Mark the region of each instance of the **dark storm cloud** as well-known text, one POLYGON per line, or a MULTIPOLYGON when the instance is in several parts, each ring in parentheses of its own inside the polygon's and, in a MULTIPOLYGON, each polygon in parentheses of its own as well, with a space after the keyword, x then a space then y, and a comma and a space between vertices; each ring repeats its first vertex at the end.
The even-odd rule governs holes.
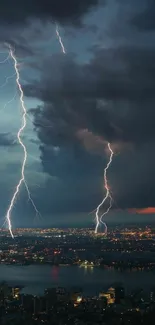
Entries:
POLYGON ((41 99, 45 104, 41 107, 33 110, 35 126, 40 140, 42 144, 40 148, 43 167, 46 172, 53 176, 57 176, 61 181, 55 193, 56 197, 61 193, 70 193, 69 195, 65 194, 65 200, 62 204, 60 210, 88 211, 97 205, 102 197, 103 169, 107 160, 105 153, 106 141, 111 141, 118 150, 123 149, 122 155, 114 158, 113 168, 109 172, 110 185, 113 190, 113 194, 116 201, 116 206, 126 208, 151 206, 155 202, 153 197, 155 178, 154 172, 155 155, 152 149, 155 145, 155 50, 143 47, 122 47, 104 50, 93 49, 93 57, 89 63, 83 64, 78 64, 74 57, 58 55, 51 58, 42 68, 43 74, 40 82, 26 86, 25 95, 41 99), (60 147, 56 155, 53 149, 54 145, 60 147), (101 140, 98 152, 98 143, 96 136, 101 140))
POLYGON ((45 103, 44 108, 40 110, 36 110, 36 115, 35 124, 41 123, 49 127, 39 128, 39 134, 42 141, 53 141, 58 140, 53 145, 59 145, 63 142, 68 141, 78 129, 86 128, 110 141, 118 140, 127 142, 138 143, 142 143, 155 137, 155 118, 154 106, 155 100, 155 50, 150 51, 149 49, 141 48, 122 47, 118 49, 98 50, 94 51, 94 57, 89 64, 81 65, 77 64, 73 57, 53 56, 52 61, 46 62, 45 67, 50 66, 50 70, 45 72, 41 83, 35 83, 35 85, 28 85, 25 89, 25 95, 35 97, 41 99, 45 103))
MULTIPOLYGON (((138 42, 138 33, 132 37, 132 32, 135 28, 132 20, 132 29, 130 29, 131 19, 127 19, 127 9, 123 19, 123 27, 121 17, 125 8, 124 4, 120 17, 120 23, 115 21, 117 28, 113 25, 109 33, 111 38, 116 35, 113 46, 107 49, 100 47, 89 47, 90 61, 85 57, 85 63, 78 63, 75 56, 67 54, 66 56, 59 54, 53 55, 43 63, 43 56, 35 60, 35 67, 41 75, 40 81, 35 80, 23 87, 25 96, 40 99, 43 104, 39 107, 30 110, 34 117, 34 125, 39 140, 29 140, 39 145, 43 170, 51 176, 46 182, 46 191, 40 189, 35 191, 34 196, 37 207, 46 214, 50 212, 58 213, 93 210, 101 200, 103 196, 103 171, 108 159, 107 141, 111 142, 114 149, 123 154, 114 156, 113 165, 109 171, 108 176, 115 202, 114 207, 129 208, 139 208, 154 205, 153 197, 155 180, 154 173, 155 155, 152 149, 155 145, 155 50, 146 47, 142 40, 138 42), (126 35, 130 37, 130 42, 121 42, 126 35), (128 20, 128 32, 124 25, 128 20)), ((2 10, 0 14, 0 21, 18 28, 19 24, 28 22, 34 18, 45 19, 64 24, 79 24, 83 15, 99 2, 97 1, 59 1, 50 1, 50 9, 45 2, 27 1, 19 2, 15 9, 7 10, 7 14, 2 10)), ((32 55, 34 51, 26 52, 27 45, 23 39, 15 39, 16 45, 22 53, 32 55), (20 44, 24 44, 24 48, 20 48, 20 44)), ((135 13, 141 12, 137 6, 130 16, 135 17, 135 13)), ((105 35, 101 30, 102 40, 102 46, 105 35)), ((84 20, 83 26, 86 33, 87 31, 84 20)))
POLYGON ((13 146, 16 145, 16 141, 15 141, 10 133, 0 133, 0 146, 5 147, 13 146))
POLYGON ((139 30, 144 31, 150 31, 155 30, 155 4, 154 0, 145 0, 146 7, 145 10, 144 10, 136 15, 132 20, 132 22, 139 30))
POLYGON ((12 0, 10 6, 10 0, 1 0, 0 21, 3 25, 13 24, 15 25, 22 24, 32 18, 39 18, 39 19, 56 21, 62 23, 68 23, 79 24, 82 15, 88 12, 92 7, 98 5, 98 0, 39 0, 12 0))
POLYGON ((130 208, 134 207, 138 208, 145 207, 154 206, 154 193, 155 175, 154 170, 155 158, 155 154, 154 150, 155 142, 151 142, 138 147, 134 150, 126 150, 119 155, 114 157, 113 166, 109 172, 110 178, 110 182, 112 189, 114 198, 118 206, 122 208, 130 208))
POLYGON ((47 201, 51 204, 52 211, 57 212, 88 211, 94 208, 94 204, 98 204, 97 203, 101 198, 100 189, 98 185, 101 181, 100 177, 105 161, 99 157, 101 156, 93 155, 88 152, 79 143, 71 146, 66 147, 62 147, 58 150, 54 150, 51 146, 45 145, 45 144, 41 146, 41 157, 44 170, 52 176, 57 177, 57 181, 49 186, 49 201, 46 196, 47 201), (89 192, 91 187, 91 193, 89 192))
POLYGON ((6 43, 6 38, 5 41, 4 45, 7 49, 7 46, 6 47, 5 44, 7 45, 8 42, 9 46, 10 44, 12 48, 15 49, 16 56, 17 55, 22 56, 22 58, 23 60, 25 56, 31 56, 31 58, 34 54, 34 51, 33 50, 27 42, 25 38, 20 36, 19 35, 17 39, 17 35, 16 38, 16 39, 12 37, 11 39, 8 38, 6 43))

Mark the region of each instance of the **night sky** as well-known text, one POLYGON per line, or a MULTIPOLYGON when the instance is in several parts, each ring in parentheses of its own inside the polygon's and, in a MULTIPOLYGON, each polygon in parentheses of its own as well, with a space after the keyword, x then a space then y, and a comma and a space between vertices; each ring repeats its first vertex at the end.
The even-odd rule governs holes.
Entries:
MULTIPOLYGON (((0 62, 3 62, 8 54, 4 43, 9 42, 14 48, 19 64, 21 82, 24 92, 26 106, 29 114, 23 140, 27 147, 28 157, 25 174, 30 191, 36 205, 43 218, 38 221, 23 185, 12 214, 13 226, 34 226, 85 225, 93 222, 94 216, 89 214, 100 202, 104 194, 103 181, 103 172, 108 159, 107 142, 110 142, 115 154, 113 161, 108 173, 109 182, 114 200, 113 208, 106 220, 118 222, 137 220, 154 220, 155 204, 155 41, 155 2, 151 0, 55 0, 12 0, 10 5, 10 0, 1 0, 0 21, 0 62), (56 23, 58 27, 68 54, 63 54, 55 32, 56 23)), ((13 65, 11 61, 0 64, 0 219, 2 224, 15 187, 19 179, 23 152, 16 139, 16 134, 21 122, 21 110, 15 80, 13 65)))

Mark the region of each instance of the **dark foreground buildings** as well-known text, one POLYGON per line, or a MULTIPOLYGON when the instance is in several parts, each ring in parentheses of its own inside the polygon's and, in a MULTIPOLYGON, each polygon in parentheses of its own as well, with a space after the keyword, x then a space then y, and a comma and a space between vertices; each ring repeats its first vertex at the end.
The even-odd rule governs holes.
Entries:
POLYGON ((13 287, 8 286, 6 282, 0 283, 0 325, 39 325, 44 324, 51 325, 95 325, 99 324, 106 325, 124 325, 133 324, 131 325, 145 324, 154 325, 155 313, 155 292, 154 288, 150 293, 146 293, 142 290, 137 290, 130 295, 126 295, 123 287, 121 286, 110 287, 107 291, 101 291, 98 297, 83 297, 81 288, 73 288, 69 290, 62 288, 52 288, 46 289, 44 295, 42 296, 25 295, 20 293, 21 289, 19 286, 13 287))

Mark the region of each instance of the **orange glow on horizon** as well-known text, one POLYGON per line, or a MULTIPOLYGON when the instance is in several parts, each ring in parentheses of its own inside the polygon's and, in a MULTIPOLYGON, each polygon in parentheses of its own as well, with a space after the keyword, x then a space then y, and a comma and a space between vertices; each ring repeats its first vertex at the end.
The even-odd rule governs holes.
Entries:
POLYGON ((128 211, 132 213, 145 214, 155 214, 155 207, 148 207, 140 209, 132 208, 134 209, 129 209, 128 211))

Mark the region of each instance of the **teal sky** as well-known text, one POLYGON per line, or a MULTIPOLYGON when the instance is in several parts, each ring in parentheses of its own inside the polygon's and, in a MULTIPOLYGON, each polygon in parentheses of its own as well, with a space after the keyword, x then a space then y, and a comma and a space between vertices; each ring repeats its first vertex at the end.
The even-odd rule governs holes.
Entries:
MULTIPOLYGON (((113 164, 108 175, 110 187, 114 196, 114 204, 109 219, 118 221, 124 217, 118 213, 117 206, 123 210, 125 220, 134 220, 135 216, 124 211, 131 208, 141 209, 147 207, 154 207, 154 184, 155 176, 154 171, 155 155, 152 151, 155 139, 154 125, 155 117, 153 112, 155 101, 154 91, 155 67, 154 28, 145 26, 143 15, 149 4, 144 0, 135 2, 109 0, 108 2, 83 0, 80 7, 69 8, 63 7, 64 3, 59 0, 62 5, 58 13, 53 0, 49 11, 44 6, 40 12, 34 0, 29 7, 29 1, 22 7, 18 6, 18 15, 5 6, 4 0, 0 17, 1 30, 0 35, 0 62, 4 61, 8 54, 4 42, 9 42, 15 49, 15 54, 19 64, 20 79, 24 92, 24 101, 28 113, 27 120, 27 125, 22 136, 23 141, 26 146, 28 155, 25 171, 25 176, 33 199, 43 218, 37 222, 41 226, 70 223, 92 223, 94 217, 88 213, 99 204, 104 195, 103 174, 108 158, 108 154, 106 148, 107 142, 111 142, 115 152, 113 164), (61 47, 56 36, 54 22, 57 22, 66 51, 66 57, 62 53, 61 47), (82 24, 74 24, 73 17, 79 20, 82 24), (73 8, 77 8, 76 16, 73 8)), ((0 190, 1 200, 0 213, 2 224, 15 187, 19 180, 23 155, 22 149, 17 142, 16 136, 21 124, 22 115, 14 72, 13 63, 10 59, 4 63, 0 63, 0 190)), ((30 226, 35 218, 35 212, 28 199, 23 185, 12 213, 13 226, 30 226)), ((152 216, 146 216, 146 220, 152 220, 152 216)))

